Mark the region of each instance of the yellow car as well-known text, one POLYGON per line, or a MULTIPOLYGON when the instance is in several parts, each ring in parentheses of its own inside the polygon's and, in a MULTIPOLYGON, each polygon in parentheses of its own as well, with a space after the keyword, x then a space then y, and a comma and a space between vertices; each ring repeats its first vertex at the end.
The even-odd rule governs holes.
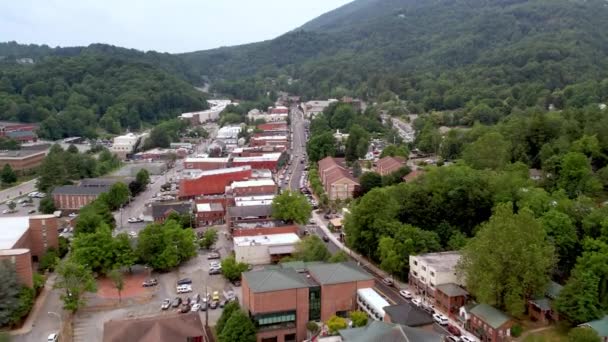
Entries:
POLYGON ((218 291, 214 291, 212 295, 212 301, 219 301, 220 299, 219 293, 218 291))

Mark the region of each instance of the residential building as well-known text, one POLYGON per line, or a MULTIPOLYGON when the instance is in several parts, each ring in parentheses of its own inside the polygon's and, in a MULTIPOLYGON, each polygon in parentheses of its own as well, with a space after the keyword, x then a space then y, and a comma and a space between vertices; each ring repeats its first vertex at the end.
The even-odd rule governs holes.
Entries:
POLYGON ((118 320, 109 320, 104 323, 103 334, 103 342, 122 342, 126 341, 139 342, 164 342, 168 341, 183 342, 202 342, 207 340, 202 337, 205 335, 204 326, 198 313, 189 312, 185 314, 173 314, 140 318, 133 318, 118 320))
POLYGON ((406 165, 406 160, 402 157, 392 157, 388 156, 378 160, 376 163, 375 171, 382 176, 385 176, 391 174, 396 171, 397 171, 406 165))
POLYGON ((33 287, 33 261, 38 261, 46 252, 51 247, 58 249, 58 219, 52 215, 39 215, 28 217, 10 217, 0 218, 0 260, 7 260, 14 265, 20 282, 30 287, 33 287))
POLYGON ((261 265, 279 262, 281 258, 291 255, 295 250, 295 245, 301 240, 296 233, 284 233, 282 234, 254 235, 246 236, 237 236, 233 237, 235 258, 238 262, 244 262, 253 265, 261 265))
POLYGON ((232 161, 232 166, 235 167, 249 165, 253 169, 268 169, 272 171, 276 171, 278 169, 279 163, 284 154, 280 153, 267 153, 260 156, 240 157, 234 157, 232 161))
POLYGON ((344 160, 342 159, 330 157, 326 157, 318 162, 319 177, 330 200, 342 200, 352 198, 360 185, 354 177, 352 177, 344 164, 344 160))
POLYGON ((235 181, 230 184, 228 193, 229 193, 235 196, 251 196, 273 194, 277 194, 277 186, 273 179, 267 179, 252 180, 244 181, 235 181))
POLYGON ((23 172, 31 170, 36 168, 41 165, 46 155, 48 150, 44 149, 45 150, 26 150, 8 151, 0 152, 0 168, 7 164, 11 166, 14 171, 23 172))
POLYGON ((102 193, 108 190, 108 187, 85 187, 73 185, 66 185, 55 188, 52 193, 53 200, 56 208, 60 210, 66 210, 77 211, 95 200, 102 193))
POLYGON ((429 327, 433 325, 434 321, 432 316, 421 308, 414 305, 410 302, 405 302, 407 303, 385 306, 383 309, 385 313, 384 320, 386 322, 410 326, 411 327, 429 327))
POLYGON ((528 301, 528 314, 531 320, 544 324, 548 324, 557 321, 559 318, 558 312, 554 308, 553 301, 556 299, 563 288, 563 286, 558 284, 554 281, 550 281, 545 292, 544 296, 539 297, 528 301))
POLYGON ((483 342, 497 342, 510 341, 510 329, 515 323, 513 319, 502 312, 491 306, 486 304, 479 304, 470 309, 470 318, 466 326, 467 330, 476 336, 483 342))
POLYGON ((413 255, 409 257, 410 272, 409 275, 409 284, 417 289, 423 296, 436 299, 435 294, 437 286, 450 283, 459 284, 463 283, 456 274, 456 266, 460 258, 460 253, 456 251, 449 251, 447 252, 431 253, 419 255, 413 255))
POLYGON ((274 340, 279 342, 288 341, 302 341, 306 339, 307 335, 306 323, 312 320, 326 321, 333 315, 346 316, 348 312, 357 309, 356 297, 358 289, 374 287, 374 278, 354 263, 347 262, 334 264, 316 263, 285 263, 269 269, 244 272, 242 278, 243 308, 248 311, 258 329, 257 342, 274 340))
POLYGON ((199 227, 219 224, 223 224, 225 219, 225 211, 223 203, 212 202, 210 203, 198 203, 196 206, 196 217, 197 223, 199 227))
POLYGON ((184 169, 195 169, 206 170, 223 169, 229 167, 229 163, 230 159, 231 158, 227 157, 223 158, 186 158, 184 161, 184 169))
POLYGON ((252 175, 252 169, 249 165, 245 166, 236 167, 213 170, 201 171, 196 178, 186 179, 180 180, 179 198, 193 198, 197 196, 217 194, 223 194, 227 186, 234 181, 242 181, 250 179, 252 175))
POLYGON ((169 202, 171 203, 163 202, 156 202, 151 204, 152 211, 152 215, 154 222, 159 223, 163 223, 170 214, 175 213, 179 215, 193 214, 193 203, 188 201, 183 202, 169 202))
POLYGON ((599 319, 581 324, 580 327, 584 327, 592 329, 597 333, 600 338, 602 342, 608 342, 608 315, 605 315, 605 316, 599 319))
POLYGON ((363 342, 374 341, 397 342, 443 342, 445 337, 438 333, 404 325, 378 321, 373 321, 366 326, 341 330, 339 332, 343 342, 363 342))
POLYGON ((466 303, 469 295, 468 292, 461 287, 456 284, 452 283, 447 283, 443 284, 436 285, 434 299, 435 297, 435 306, 443 312, 447 312, 451 317, 457 316, 460 308, 466 303))

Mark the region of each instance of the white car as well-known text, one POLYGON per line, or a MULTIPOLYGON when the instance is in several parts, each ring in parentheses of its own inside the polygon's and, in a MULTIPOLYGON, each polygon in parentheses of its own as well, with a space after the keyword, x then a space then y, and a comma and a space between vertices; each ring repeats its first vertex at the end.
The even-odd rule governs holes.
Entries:
POLYGON ((198 303, 196 303, 192 305, 191 310, 193 312, 195 312, 200 311, 201 305, 198 303))
POLYGON ((467 336, 464 336, 464 335, 460 337, 460 341, 463 342, 475 342, 475 340, 467 336))
POLYGON ((443 326, 448 325, 449 321, 447 317, 439 313, 435 313, 434 315, 433 313, 433 318, 436 323, 443 326))
POLYGON ((412 299, 412 304, 413 304, 418 307, 421 307, 422 305, 422 303, 420 299, 416 298, 412 299))
POLYGON ((72 213, 68 215, 68 217, 73 218, 79 215, 75 213, 72 213))
POLYGON ((137 233, 133 231, 130 231, 128 234, 129 236, 133 238, 137 237, 137 233))
POLYGON ((185 293, 187 293, 192 292, 192 288, 191 285, 187 284, 183 284, 185 285, 178 285, 176 289, 178 294, 185 293))
POLYGON ((56 333, 52 333, 48 335, 47 342, 57 342, 58 340, 58 334, 56 333))
POLYGON ((413 297, 411 293, 409 291, 405 290, 400 290, 399 293, 401 296, 407 299, 412 299, 413 297))
POLYGON ((128 222, 131 223, 136 223, 143 222, 143 219, 136 217, 132 217, 128 219, 128 222))

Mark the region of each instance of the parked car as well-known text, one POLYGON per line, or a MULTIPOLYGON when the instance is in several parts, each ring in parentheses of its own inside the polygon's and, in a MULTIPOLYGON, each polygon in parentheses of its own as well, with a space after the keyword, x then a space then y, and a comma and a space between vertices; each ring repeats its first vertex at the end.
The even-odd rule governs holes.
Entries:
POLYGON ((192 280, 189 278, 185 278, 181 279, 177 281, 177 285, 179 285, 192 284, 192 280))
POLYGON ((163 310, 167 310, 171 305, 171 300, 167 298, 168 299, 163 300, 162 304, 161 305, 161 309, 163 310))
POLYGON ((200 304, 200 309, 201 311, 205 311, 207 310, 207 306, 208 306, 206 302, 204 302, 200 304))
POLYGON ((221 264, 217 261, 211 261, 209 264, 210 268, 217 268, 221 269, 221 264))
POLYGON ((461 342, 474 342, 474 339, 471 338, 467 336, 461 336, 460 339, 461 342))
POLYGON ((209 260, 216 259, 220 259, 221 256, 220 255, 218 252, 212 252, 208 254, 207 259, 209 260))
POLYGON ((220 299, 219 293, 218 291, 214 291, 211 298, 212 298, 212 301, 219 301, 220 299))
POLYGON ((52 333, 48 335, 47 342, 58 342, 58 337, 59 337, 57 333, 52 333))
POLYGON ((214 275, 221 274, 221 269, 217 268, 211 268, 209 271, 209 275, 214 275))
POLYGON ((147 280, 142 283, 142 286, 145 287, 149 287, 156 286, 158 283, 157 279, 153 278, 148 280, 147 280))
POLYGON ((210 301, 209 308, 212 309, 216 309, 218 306, 218 302, 216 301, 212 301, 211 303, 210 301))
POLYGON ((68 216, 68 217, 73 218, 74 218, 79 215, 75 213, 70 213, 68 216))
POLYGON ((435 314, 434 306, 432 305, 427 304, 423 303, 422 308, 423 310, 432 315, 435 314))
POLYGON ((181 308, 180 309, 180 313, 185 313, 190 312, 190 305, 186 304, 182 304, 181 308))
POLYGON ((200 310, 201 305, 197 303, 196 303, 192 305, 191 310, 192 312, 196 312, 200 310))
POLYGON ((411 293, 409 291, 405 290, 400 290, 399 293, 401 296, 407 299, 412 299, 413 297, 411 293))
POLYGON ((141 218, 136 217, 132 217, 128 219, 128 223, 138 223, 143 222, 143 219, 141 218))
POLYGON ((173 301, 171 306, 174 308, 180 307, 178 306, 181 305, 182 301, 183 300, 179 297, 176 297, 173 301))
POLYGON ((461 336, 461 332, 459 328, 457 326, 450 324, 448 324, 447 329, 449 333, 455 336, 461 336))
POLYGON ((177 290, 176 288, 178 294, 185 293, 187 293, 192 292, 192 288, 191 285, 185 284, 187 285, 181 285, 177 286, 177 290))
POLYGON ((28 214, 32 214, 36 213, 36 210, 34 209, 32 209, 28 211, 28 214))
POLYGON ((433 318, 436 323, 443 326, 448 325, 449 322, 447 317, 439 313, 435 313, 434 315, 433 313, 433 318))
POLYGON ((416 298, 412 299, 412 304, 413 304, 418 307, 421 307, 422 305, 422 303, 420 299, 416 298))
POLYGON ((394 283, 392 279, 387 277, 388 278, 385 278, 381 281, 387 286, 393 286, 394 283))
POLYGON ((451 336, 447 336, 445 341, 448 342, 459 342, 461 341, 459 337, 451 336))

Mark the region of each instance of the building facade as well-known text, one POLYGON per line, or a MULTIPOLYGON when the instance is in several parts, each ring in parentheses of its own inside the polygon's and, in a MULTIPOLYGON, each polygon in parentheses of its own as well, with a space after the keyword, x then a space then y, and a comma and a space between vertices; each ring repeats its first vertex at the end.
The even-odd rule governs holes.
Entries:
POLYGON ((102 193, 108 190, 108 188, 102 187, 85 187, 70 185, 54 188, 52 195, 54 202, 56 208, 60 210, 71 210, 76 211, 92 202, 102 193))
POLYGON ((26 171, 34 169, 41 165, 46 155, 47 151, 46 149, 44 150, 31 150, 33 151, 26 150, 12 151, 0 152, 0 167, 4 167, 4 165, 9 164, 14 171, 26 171))

